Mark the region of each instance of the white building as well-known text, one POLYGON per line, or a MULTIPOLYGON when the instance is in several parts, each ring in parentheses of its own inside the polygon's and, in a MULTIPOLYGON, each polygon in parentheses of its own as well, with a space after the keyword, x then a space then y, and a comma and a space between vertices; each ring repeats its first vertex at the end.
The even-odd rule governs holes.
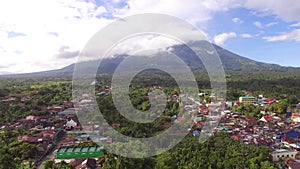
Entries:
POLYGON ((271 152, 272 157, 273 161, 280 161, 278 160, 288 158, 295 159, 297 152, 298 151, 292 150, 281 149, 279 150, 278 150, 271 152))
POLYGON ((73 119, 69 119, 71 120, 67 121, 66 126, 67 128, 71 128, 77 126, 77 124, 73 119))

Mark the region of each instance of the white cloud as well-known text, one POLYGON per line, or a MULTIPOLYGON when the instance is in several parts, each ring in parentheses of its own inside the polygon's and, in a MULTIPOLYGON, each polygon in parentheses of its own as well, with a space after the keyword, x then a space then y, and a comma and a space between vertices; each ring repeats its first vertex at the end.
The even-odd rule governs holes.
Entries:
MULTIPOLYGON (((27 72, 43 70, 62 67, 75 62, 74 55, 82 49, 91 36, 101 28, 114 20, 113 18, 101 17, 101 15, 109 13, 109 16, 122 17, 134 14, 151 12, 152 13, 162 13, 175 16, 185 20, 201 28, 205 28, 208 20, 212 19, 215 13, 227 11, 233 8, 242 7, 263 13, 266 15, 275 15, 279 18, 285 21, 300 21, 300 3, 294 0, 277 1, 271 0, 209 0, 201 1, 197 0, 183 1, 166 0, 162 1, 156 1, 146 0, 142 1, 134 0, 128 0, 125 6, 119 8, 115 5, 96 6, 93 0, 89 0, 85 1, 81 0, 27 0, 25 1, 13 0, 7 1, 0 1, 0 72, 27 72), (60 49, 65 46, 69 47, 67 52, 63 51, 64 56, 70 56, 57 58, 61 53, 60 49), (20 36, 8 37, 10 32, 21 33, 26 36, 20 36)), ((277 39, 290 39, 298 41, 297 31, 293 31, 285 34, 281 34, 271 37, 263 37, 267 40, 274 41, 277 39)), ((218 35, 214 37, 216 43, 223 44, 229 38, 238 36, 233 32, 218 35)), ((265 25, 258 21, 252 24, 262 29, 273 26, 277 23, 272 22, 265 25)), ((237 23, 244 22, 237 17, 232 19, 232 22, 237 23)), ((120 0, 114 0, 114 2, 106 1, 102 1, 105 3, 120 3, 120 0)), ((300 27, 300 23, 290 25, 290 27, 300 27)), ((244 34, 240 37, 250 38, 249 34, 244 34)))
POLYGON ((280 0, 276 1, 272 0, 246 0, 244 4, 243 5, 244 7, 256 10, 261 12, 265 14, 266 15, 276 15, 285 21, 289 21, 287 22, 294 21, 300 21, 300 4, 298 1, 292 0, 280 0))
POLYGON ((235 32, 232 32, 228 33, 224 33, 214 36, 214 42, 218 45, 224 45, 225 41, 229 39, 229 38, 233 38, 237 36, 235 32))
POLYGON ((296 23, 289 26, 291 27, 300 27, 300 22, 298 23, 296 23))
POLYGON ((278 24, 278 22, 271 22, 265 25, 267 27, 271 27, 278 24))
MULTIPOLYGON (((100 16, 111 11, 110 16, 122 17, 134 14, 152 12, 169 14, 184 19, 193 24, 202 27, 206 21, 211 19, 214 12, 225 11, 239 4, 234 0, 212 0, 204 1, 192 0, 189 2, 168 0, 162 1, 144 1, 128 0, 127 5, 118 10, 114 5, 96 6, 93 0, 88 1, 76 0, 59 0, 55 1, 51 0, 29 0, 25 1, 11 0, 9 1, 0 1, 0 72, 17 72, 19 73, 45 70, 59 68, 75 62, 75 56, 84 46, 91 36, 104 26, 113 21, 113 17, 108 19, 100 16), (9 39, 8 32, 23 33, 26 36, 16 36, 9 39), (67 51, 61 49, 67 46, 69 51, 67 51), (4 65, 12 65, 9 67, 1 67, 4 65)), ((117 0, 113 3, 120 3, 117 0)))
POLYGON ((120 16, 126 16, 135 14, 140 13, 159 13, 172 15, 188 21, 189 22, 195 25, 200 23, 200 24, 212 18, 213 12, 220 11, 227 11, 231 7, 236 7, 239 3, 235 0, 205 0, 207 1, 192 0, 188 1, 190 2, 182 1, 167 0, 161 1, 146 1, 128 0, 127 3, 128 5, 121 9, 115 10, 115 15, 120 16))
POLYGON ((179 42, 173 39, 168 38, 163 36, 157 35, 142 35, 140 36, 132 37, 123 41, 119 43, 111 50, 109 54, 111 55, 126 54, 133 55, 142 51, 153 50, 161 50, 179 43, 179 42))
POLYGON ((243 21, 239 18, 235 17, 237 18, 233 18, 232 21, 235 23, 243 23, 243 21))
POLYGON ((96 12, 95 12, 97 16, 101 15, 108 12, 103 6, 99 6, 96 10, 96 12))
POLYGON ((262 38, 270 42, 281 41, 295 41, 300 42, 300 29, 295 29, 297 30, 294 30, 290 32, 284 33, 279 34, 281 35, 272 36, 264 37, 262 38))
POLYGON ((90 2, 72 0, 60 1, 45 0, 43 1, 35 0, 21 1, 13 0, 11 1, 0 2, 0 50, 0 57, 1 61, 0 66, 0 72, 7 72, 20 73, 47 70, 59 68, 75 62, 76 57, 74 57, 83 47, 90 37, 102 27, 112 21, 104 18, 100 18, 96 17, 108 11, 103 7, 98 7, 94 4, 90 2), (67 46, 70 48, 62 54, 59 53, 62 46, 67 46), (10 32, 25 34, 22 36, 15 36, 9 37, 10 32), (3 65, 11 65, 8 67, 3 67, 3 65))
POLYGON ((271 27, 278 24, 278 22, 270 22, 264 25, 264 24, 258 21, 254 21, 256 22, 253 22, 253 25, 260 29, 262 29, 266 28, 271 27))
POLYGON ((258 21, 256 21, 252 24, 254 25, 258 28, 263 29, 264 27, 262 23, 258 21))
POLYGON ((250 34, 241 34, 241 37, 244 38, 253 38, 254 36, 250 34))

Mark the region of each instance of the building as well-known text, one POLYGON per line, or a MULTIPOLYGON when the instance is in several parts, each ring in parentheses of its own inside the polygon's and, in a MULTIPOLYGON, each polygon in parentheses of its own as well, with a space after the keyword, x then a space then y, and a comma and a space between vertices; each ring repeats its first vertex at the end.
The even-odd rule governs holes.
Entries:
POLYGON ((288 165, 289 169, 299 169, 300 167, 300 162, 292 162, 288 163, 288 165))
POLYGON ((69 108, 65 110, 58 113, 58 115, 62 115, 67 116, 76 115, 77 113, 76 109, 74 108, 69 108))
POLYGON ((69 147, 62 147, 57 150, 56 155, 56 159, 65 159, 82 158, 96 158, 104 155, 103 148, 104 150, 103 146, 81 146, 73 147, 75 146, 71 146, 69 147))
POLYGON ((72 129, 73 127, 77 126, 77 121, 76 123, 73 119, 69 119, 66 124, 66 128, 68 129, 72 129))
POLYGON ((253 96, 241 96, 243 97, 239 97, 239 102, 245 104, 250 103, 251 104, 255 102, 256 100, 257 99, 253 96))
POLYGON ((280 161, 278 160, 288 158, 295 159, 296 155, 297 155, 297 151, 293 150, 279 149, 281 150, 278 150, 271 152, 272 157, 273 161, 280 161))
POLYGON ((300 114, 298 113, 292 113, 291 121, 292 120, 294 122, 300 122, 300 114))

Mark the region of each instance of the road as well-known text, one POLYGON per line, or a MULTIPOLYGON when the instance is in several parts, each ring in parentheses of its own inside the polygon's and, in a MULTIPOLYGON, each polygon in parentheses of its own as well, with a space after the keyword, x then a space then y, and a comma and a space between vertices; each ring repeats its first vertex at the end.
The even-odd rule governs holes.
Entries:
POLYGON ((42 167, 43 162, 49 160, 53 160, 55 157, 56 151, 54 150, 57 150, 60 146, 60 141, 64 139, 66 137, 66 133, 64 133, 64 134, 59 140, 53 148, 48 152, 46 156, 43 156, 39 161, 38 159, 37 165, 37 169, 41 169, 42 167))

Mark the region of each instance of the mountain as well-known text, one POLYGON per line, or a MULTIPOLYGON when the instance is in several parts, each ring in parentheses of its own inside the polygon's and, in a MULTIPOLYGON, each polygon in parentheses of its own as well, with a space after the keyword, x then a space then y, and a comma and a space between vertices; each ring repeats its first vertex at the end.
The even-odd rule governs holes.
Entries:
MULTIPOLYGON (((241 56, 222 48, 222 47, 213 44, 213 46, 219 55, 221 61, 223 65, 225 72, 239 71, 246 72, 266 72, 264 73, 271 72, 287 72, 300 73, 300 68, 286 67, 274 64, 270 64, 256 61, 241 56)), ((165 50, 171 50, 171 52, 175 54, 181 58, 185 63, 193 69, 205 69, 201 61, 192 50, 185 45, 175 45, 170 47, 165 50)), ((21 74, 5 75, 0 76, 0 78, 20 78, 43 77, 55 77, 72 76, 75 67, 75 63, 60 69, 40 72, 32 73, 21 74)), ((128 57, 128 55, 120 55, 110 58, 103 59, 98 69, 98 73, 113 73, 114 71, 124 58, 128 57)), ((90 64, 95 64, 92 62, 84 62, 81 67, 88 69, 90 64)), ((194 42, 193 46, 194 45, 201 47, 202 43, 200 42, 194 42)), ((155 55, 159 55, 162 53, 158 53, 155 55)))
POLYGON ((250 71, 269 72, 299 72, 300 74, 300 68, 290 67, 286 67, 275 64, 265 63, 252 60, 241 56, 231 52, 218 46, 213 44, 214 48, 215 48, 219 55, 225 71, 250 71))

